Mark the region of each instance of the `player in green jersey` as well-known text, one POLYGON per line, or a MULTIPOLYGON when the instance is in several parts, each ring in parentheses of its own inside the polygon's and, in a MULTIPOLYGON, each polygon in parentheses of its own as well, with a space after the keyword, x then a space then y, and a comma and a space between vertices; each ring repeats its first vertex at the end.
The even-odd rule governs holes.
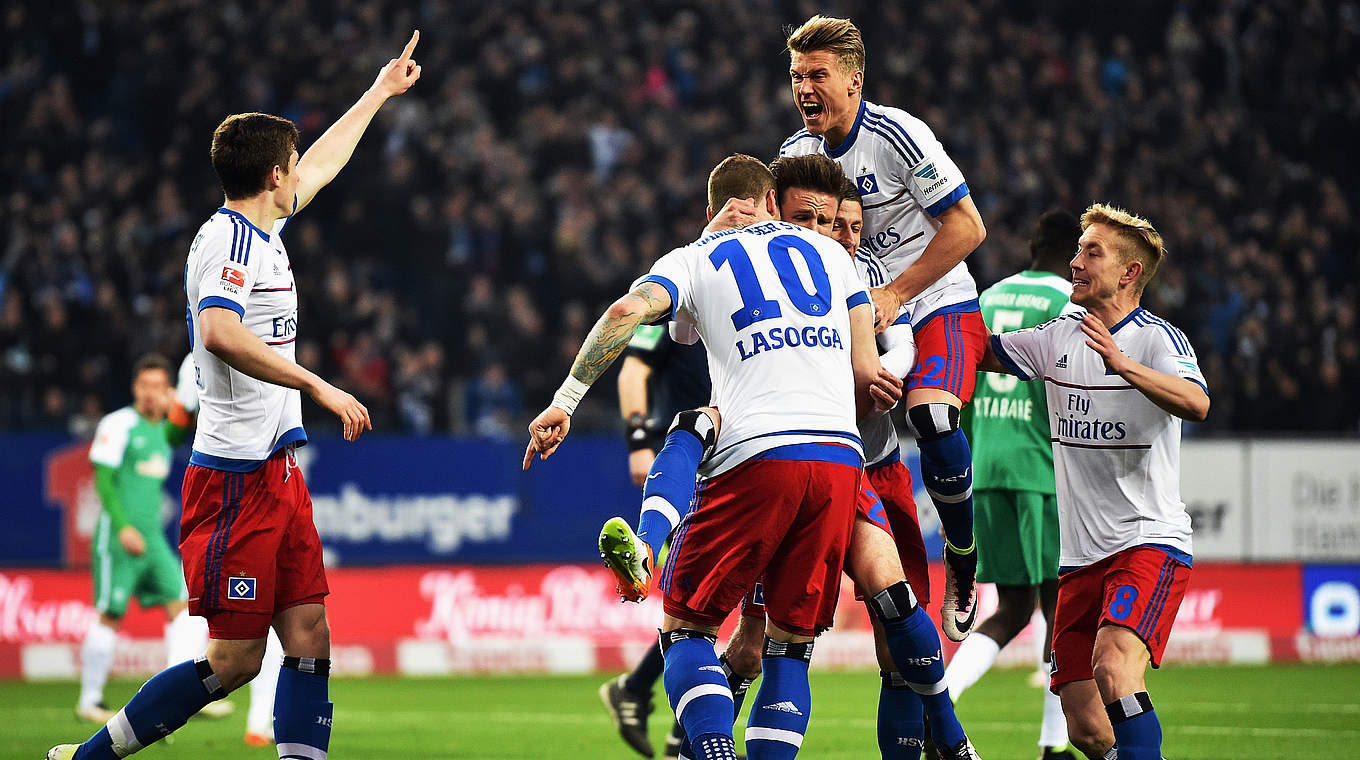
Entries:
POLYGON ((171 469, 172 447, 184 440, 191 418, 175 398, 170 363, 163 357, 153 354, 141 357, 134 366, 132 387, 133 403, 105 416, 99 423, 90 451, 101 508, 92 542, 95 609, 98 614, 87 631, 81 650, 81 692, 76 709, 79 718, 104 723, 114 714, 103 702, 103 690, 113 657, 118 630, 131 598, 135 596, 143 607, 162 607, 167 617, 166 645, 171 663, 198 656, 206 646, 207 628, 203 619, 190 617, 186 610, 186 593, 179 557, 166 541, 162 528, 163 485, 171 469))
MULTIPOLYGON (((1037 600, 1047 625, 1043 661, 1048 660, 1057 583, 1059 537, 1052 450, 1043 382, 1022 382, 1010 375, 980 372, 974 402, 963 412, 963 426, 973 447, 975 530, 979 550, 978 581, 996 583, 999 602, 997 612, 981 624, 955 653, 945 676, 955 700, 995 662, 1001 648, 1015 638, 1031 619, 1037 600)), ((1031 268, 1006 278, 984 291, 979 298, 984 319, 994 334, 1034 326, 1078 308, 1071 304, 1070 262, 1081 234, 1080 222, 1068 212, 1051 210, 1040 217, 1030 243, 1031 268)), ((1040 741, 1044 758, 1071 758, 1063 714, 1057 698, 1047 691, 1040 741)))

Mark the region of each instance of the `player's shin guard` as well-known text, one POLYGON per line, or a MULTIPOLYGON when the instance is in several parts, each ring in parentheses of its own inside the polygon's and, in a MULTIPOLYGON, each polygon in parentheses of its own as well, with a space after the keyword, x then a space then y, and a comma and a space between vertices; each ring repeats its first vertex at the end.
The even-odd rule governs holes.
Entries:
POLYGON ((944 667, 939 636, 931 619, 917 604, 909 585, 904 579, 892 585, 870 598, 869 605, 883 625, 889 649, 902 677, 920 697, 937 745, 953 747, 964 739, 964 733, 955 715, 944 677, 944 667))
POLYGON ((1144 691, 1125 696, 1106 705, 1106 710, 1112 725, 1115 736, 1118 760, 1161 760, 1162 731, 1148 694, 1144 691))
POLYGON ((698 469, 703 459, 710 453, 716 441, 716 431, 712 420, 707 413, 688 409, 677 414, 669 430, 663 446, 650 468, 648 478, 644 485, 643 498, 637 533, 652 549, 654 557, 659 557, 666 538, 689 509, 694 495, 698 469))
POLYGON ((334 706, 328 697, 329 659, 306 658, 285 656, 277 681, 274 708, 274 730, 279 758, 295 758, 299 760, 324 760, 328 749, 334 706))
POLYGON ((877 720, 878 743, 883 760, 918 760, 924 747, 924 731, 923 706, 921 698, 897 672, 881 672, 882 681, 877 720))
POLYGON ((717 637, 695 630, 682 628, 662 633, 661 646, 665 661, 663 680, 670 704, 690 743, 694 760, 734 760, 735 748, 731 728, 734 714, 731 692, 714 647, 717 637))
POLYGON ((960 410, 942 402, 915 405, 908 410, 909 420, 916 431, 924 484, 937 510, 946 538, 957 550, 966 551, 973 546, 972 463, 969 443, 959 426, 960 410))
POLYGON ((801 745, 810 720, 811 700, 808 671, 814 643, 783 643, 765 637, 762 658, 762 682, 750 711, 745 737, 748 756, 752 760, 788 760, 795 757, 801 745))
POLYGON ((170 734, 211 701, 225 697, 226 693, 204 657, 194 661, 187 661, 166 669, 146 682, 132 699, 97 733, 77 750, 73 760, 109 760, 125 757, 170 734))

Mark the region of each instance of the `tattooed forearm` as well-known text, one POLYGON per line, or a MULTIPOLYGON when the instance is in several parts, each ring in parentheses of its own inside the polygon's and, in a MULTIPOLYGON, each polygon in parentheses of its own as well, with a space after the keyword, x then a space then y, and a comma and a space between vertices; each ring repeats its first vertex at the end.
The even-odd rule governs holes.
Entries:
POLYGON ((571 368, 571 376, 588 385, 593 384, 617 358, 628 344, 639 324, 652 321, 668 313, 671 307, 670 295, 663 287, 655 283, 647 282, 614 303, 596 323, 587 337, 571 368))

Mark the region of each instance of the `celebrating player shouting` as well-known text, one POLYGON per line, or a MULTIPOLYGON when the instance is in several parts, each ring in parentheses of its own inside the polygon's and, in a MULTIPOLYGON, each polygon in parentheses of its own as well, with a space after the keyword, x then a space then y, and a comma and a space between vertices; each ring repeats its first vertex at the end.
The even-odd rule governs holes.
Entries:
POLYGON ((866 51, 859 31, 851 21, 817 15, 792 32, 787 40, 793 96, 806 127, 781 144, 780 155, 822 153, 836 160, 863 196, 864 232, 860 246, 882 263, 872 290, 879 332, 896 321, 908 319, 915 333, 919 356, 907 383, 906 414, 916 432, 924 483, 937 509, 946 537, 946 582, 942 602, 942 624, 947 636, 958 642, 967 636, 976 616, 974 580, 977 559, 972 535, 971 456, 968 442, 959 425, 960 410, 971 397, 986 331, 979 311, 976 288, 964 260, 985 238, 985 230, 962 174, 924 122, 898 109, 876 105, 862 99, 866 51))
POLYGON ((279 633, 285 655, 275 697, 274 722, 279 758, 325 759, 334 709, 328 698, 330 639, 323 600, 328 591, 310 499, 292 451, 307 440, 302 426, 300 389, 342 420, 345 440, 355 441, 371 425, 367 410, 352 397, 294 362, 298 299, 292 269, 280 236, 287 220, 310 201, 345 165, 372 118, 388 98, 405 92, 421 75, 411 55, 419 37, 415 32, 400 56, 389 61, 368 91, 298 160, 298 130, 289 120, 258 113, 229 116, 213 133, 211 159, 227 201, 201 228, 189 251, 185 285, 201 407, 193 451, 184 483, 181 546, 191 612, 208 618, 210 641, 206 657, 178 664, 154 676, 101 730, 82 745, 59 745, 48 752, 48 760, 109 760, 129 755, 175 731, 204 706, 252 679, 260 669, 270 625, 279 633))
POLYGON ((706 461, 708 480, 697 505, 675 536, 663 579, 666 615, 663 622, 664 680, 669 699, 699 760, 734 757, 732 694, 713 647, 719 625, 763 573, 767 623, 762 681, 746 736, 751 758, 793 757, 805 734, 812 707, 807 674, 815 634, 831 624, 862 471, 856 419, 882 399, 869 392, 881 369, 875 348, 869 300, 848 259, 833 240, 778 219, 778 199, 770 169, 749 156, 733 156, 718 164, 709 180, 710 212, 732 197, 759 199, 759 225, 715 233, 663 256, 628 295, 613 304, 592 331, 552 405, 531 424, 525 467, 536 453, 546 457, 563 441, 576 403, 602 370, 620 353, 638 324, 672 315, 694 323, 709 353, 715 404, 723 409, 724 428, 706 461))
POLYGON ((1159 760, 1162 733, 1143 680, 1147 663, 1158 666, 1191 570, 1191 521, 1179 494, 1180 419, 1204 420, 1210 400, 1194 351, 1182 331, 1139 307, 1142 292, 1165 254, 1162 238, 1147 220, 1100 203, 1084 212, 1078 250, 1072 261, 1072 301, 1088 312, 1060 317, 1037 327, 992 336, 983 369, 1045 380, 1053 447, 1061 542, 1057 605, 1054 623, 1052 689, 1059 694, 1072 742, 1090 758, 1159 760))

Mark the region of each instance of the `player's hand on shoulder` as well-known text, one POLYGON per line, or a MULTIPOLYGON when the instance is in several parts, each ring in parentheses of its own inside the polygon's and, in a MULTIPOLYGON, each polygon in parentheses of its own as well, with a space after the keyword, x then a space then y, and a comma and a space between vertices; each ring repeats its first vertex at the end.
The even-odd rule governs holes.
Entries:
POLYGON ((871 288, 869 292, 875 309, 875 334, 881 334, 893 323, 901 311, 903 304, 893 293, 886 288, 871 288))
POLYGON ((555 406, 548 406, 529 425, 530 437, 521 468, 527 470, 532 462, 534 454, 538 454, 540 459, 546 460, 564 440, 570 428, 570 416, 562 409, 555 406))
POLYGON ((313 399, 321 406, 337 416, 342 423, 344 440, 352 442, 356 441, 364 430, 372 430, 372 425, 368 410, 352 395, 327 383, 323 383, 319 389, 312 394, 313 399))
POLYGON ((385 98, 403 94, 420 78, 421 67, 411 58, 420 36, 419 30, 415 30, 400 56, 389 61, 378 74, 372 88, 382 94, 385 98))
POLYGON ((718 231, 743 228, 755 223, 757 219, 757 204, 755 198, 730 198, 704 229, 704 234, 710 234, 718 231))
POLYGON ((871 416, 877 416, 885 413, 892 409, 902 397, 903 391, 903 380, 887 369, 880 367, 876 376, 869 386, 869 395, 874 404, 871 416))
POLYGON ((129 524, 120 529, 118 536, 119 541, 125 552, 131 556, 136 557, 143 555, 146 549, 145 541, 140 532, 134 527, 129 524))

